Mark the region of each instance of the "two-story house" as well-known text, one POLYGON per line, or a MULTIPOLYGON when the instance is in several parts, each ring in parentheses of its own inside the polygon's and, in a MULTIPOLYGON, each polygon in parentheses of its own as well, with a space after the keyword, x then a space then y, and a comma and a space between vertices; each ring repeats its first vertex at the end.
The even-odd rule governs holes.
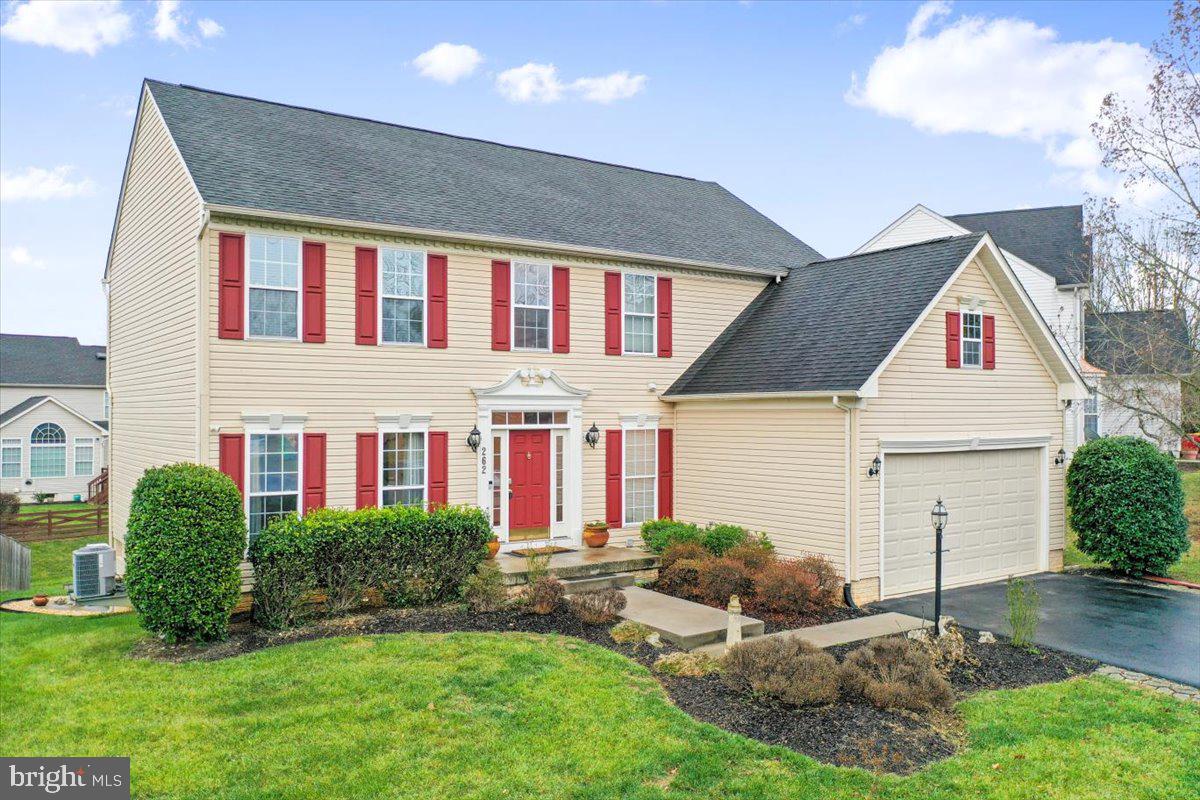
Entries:
POLYGON ((1062 407, 1087 393, 1071 358, 1053 336, 991 236, 976 233, 830 261, 715 183, 170 84, 146 81, 141 95, 107 265, 112 405, 112 541, 121 553, 131 490, 146 467, 185 459, 220 467, 242 488, 251 538, 274 516, 329 505, 468 503, 485 509, 505 549, 541 541, 578 547, 584 520, 606 519, 617 545, 636 538, 641 522, 659 517, 737 522, 768 533, 784 556, 815 552, 829 557, 862 599, 919 591, 932 581, 927 512, 940 493, 952 508, 950 581, 965 583, 1056 566, 1063 546, 1062 407))
POLYGON ((105 384, 105 346, 83 345, 74 337, 9 334, 0 334, 0 491, 15 493, 25 502, 33 501, 35 495, 52 495, 57 501, 87 498, 89 485, 107 464, 108 411, 105 384))

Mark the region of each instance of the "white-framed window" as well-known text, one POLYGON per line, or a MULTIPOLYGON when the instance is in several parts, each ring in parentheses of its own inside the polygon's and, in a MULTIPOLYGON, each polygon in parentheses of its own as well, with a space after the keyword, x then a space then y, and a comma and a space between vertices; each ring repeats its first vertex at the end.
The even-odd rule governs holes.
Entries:
POLYGON ((623 443, 623 470, 624 526, 634 526, 656 518, 657 510, 657 429, 624 430, 623 443))
POLYGON ((65 431, 56 423, 41 423, 32 431, 30 438, 30 477, 37 478, 65 477, 67 473, 66 446, 67 441, 65 431))
POLYGON ((426 498, 427 453, 427 431, 384 431, 381 437, 382 459, 381 506, 401 505, 406 506, 424 507, 426 498))
POLYGON ((94 474, 96 438, 84 438, 76 437, 74 441, 73 475, 78 476, 90 476, 94 474))
POLYGON ((247 434, 247 507, 249 539, 252 543, 271 520, 301 511, 300 496, 301 454, 299 430, 265 431, 249 430, 247 434))
POLYGON ((564 485, 565 473, 565 445, 566 433, 562 431, 553 431, 555 463, 555 485, 554 522, 561 523, 565 521, 565 489, 564 485))
POLYGON ((250 338, 297 340, 301 329, 300 279, 301 273, 301 241, 295 238, 269 235, 252 234, 247 236, 248 274, 247 331, 250 338))
POLYGON ((983 325, 983 313, 976 310, 961 310, 961 367, 982 367, 983 325))
POLYGON ((622 311, 623 325, 623 353, 635 355, 654 355, 656 351, 656 294, 657 276, 639 273, 623 273, 622 311))
POLYGON ((1099 420, 1099 397, 1097 393, 1092 393, 1084 400, 1084 431, 1085 441, 1090 441, 1100 437, 1099 420))
POLYGON ((552 300, 551 279, 551 265, 526 262, 514 261, 512 265, 512 311, 513 325, 512 340, 514 349, 522 350, 549 351, 551 346, 551 304, 552 300))
POLYGON ((426 275, 426 252, 385 247, 380 249, 380 284, 381 288, 380 319, 381 342, 391 344, 424 344, 426 340, 427 298, 426 275))
POLYGON ((18 438, 12 438, 0 440, 0 478, 20 478, 22 474, 22 441, 18 438))
POLYGON ((503 459, 505 455, 503 445, 506 438, 499 434, 493 435, 492 468, 492 525, 498 527, 502 524, 503 502, 507 495, 503 485, 503 459))
POLYGON ((104 391, 103 396, 103 420, 110 420, 111 408, 110 395, 108 391, 104 391))

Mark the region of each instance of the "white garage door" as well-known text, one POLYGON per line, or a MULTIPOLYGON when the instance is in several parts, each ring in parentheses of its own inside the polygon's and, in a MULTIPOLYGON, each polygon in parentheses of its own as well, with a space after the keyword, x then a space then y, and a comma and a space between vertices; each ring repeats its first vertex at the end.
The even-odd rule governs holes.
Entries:
POLYGON ((962 585, 1036 571, 1039 567, 1038 544, 1042 500, 1040 496, 1042 451, 1037 448, 887 455, 884 468, 883 594, 889 597, 933 589, 934 581, 934 535, 929 515, 939 495, 951 514, 944 534, 943 587, 962 585))

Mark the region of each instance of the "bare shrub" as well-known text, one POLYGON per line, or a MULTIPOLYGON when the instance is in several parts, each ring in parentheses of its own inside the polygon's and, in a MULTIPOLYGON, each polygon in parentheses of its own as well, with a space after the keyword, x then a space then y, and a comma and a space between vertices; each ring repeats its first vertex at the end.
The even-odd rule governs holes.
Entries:
POLYGON ((707 655, 699 653, 692 653, 677 652, 660 656, 653 665, 654 670, 663 673, 680 677, 699 678, 719 670, 720 666, 718 662, 707 655))
POLYGON ((669 567, 661 571, 655 587, 668 594, 684 598, 693 597, 698 593, 699 572, 702 560, 682 559, 676 561, 669 567))
POLYGON ((753 591, 754 583, 752 574, 742 562, 725 557, 708 559, 700 563, 698 570, 698 591, 704 599, 722 606, 728 603, 732 594, 747 598, 753 591))
POLYGON ((888 637, 874 640, 848 654, 842 666, 842 686, 848 692, 859 696, 878 708, 890 709, 901 708, 916 711, 948 709, 953 705, 954 697, 951 686, 935 667, 932 659, 920 646, 902 637, 888 637))
POLYGON ((740 643, 731 648, 723 659, 723 678, 730 687, 737 691, 775 700, 794 706, 820 705, 835 702, 839 695, 840 678, 838 665, 833 657, 803 639, 779 636, 772 636, 740 643))
POLYGON ((710 555, 701 543, 690 541, 679 541, 668 546, 660 558, 660 568, 665 570, 679 560, 691 560, 700 561, 705 559, 710 555))
POLYGON ((776 562, 765 567, 755 578, 756 604, 769 611, 780 614, 813 614, 833 604, 840 582, 838 575, 829 561, 818 556, 810 556, 797 560, 776 562))
POLYGON ((765 546, 759 542, 740 545, 729 550, 726 554, 726 558, 741 562, 751 573, 757 573, 776 562, 777 558, 773 550, 769 545, 765 546))
POLYGON ((484 613, 498 611, 507 603, 507 592, 502 573, 494 561, 484 561, 477 568, 476 573, 465 582, 463 590, 464 599, 475 613, 484 613))
POLYGON ((578 619, 587 624, 608 624, 614 622, 618 617, 619 612, 625 608, 627 600, 624 594, 619 590, 612 587, 600 590, 575 594, 565 597, 570 610, 578 619))
POLYGON ((558 579, 549 575, 543 575, 527 586, 526 592, 530 610, 539 615, 549 614, 556 610, 564 596, 564 587, 558 579))

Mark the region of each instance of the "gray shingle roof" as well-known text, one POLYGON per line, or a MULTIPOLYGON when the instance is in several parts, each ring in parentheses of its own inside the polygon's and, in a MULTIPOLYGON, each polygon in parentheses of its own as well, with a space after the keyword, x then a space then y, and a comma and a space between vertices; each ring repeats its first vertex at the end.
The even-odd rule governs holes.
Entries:
POLYGON ((990 232, 999 246, 1053 276, 1058 285, 1065 285, 1090 282, 1090 250, 1083 229, 1082 205, 1072 205, 1032 209, 1022 209, 954 215, 947 218, 973 232, 990 232))
POLYGON ((714 263, 777 273, 820 257, 818 253, 717 184, 709 182, 154 81, 146 82, 204 199, 207 203, 471 234, 500 236, 714 263))
POLYGON ((36 395, 28 398, 0 413, 0 425, 5 424, 29 409, 47 399, 47 395, 36 395))
POLYGON ((1194 371, 1198 366, 1192 363, 1196 351, 1189 343, 1187 324, 1182 312, 1177 310, 1094 313, 1089 310, 1085 316, 1085 358, 1089 363, 1110 373, 1119 375, 1184 374, 1194 371))
POLYGON ((51 386, 92 386, 101 388, 105 386, 105 360, 97 356, 106 352, 105 346, 81 345, 77 338, 67 337, 12 334, 0 334, 0 384, 42 385, 51 386))
POLYGON ((860 388, 983 237, 975 233, 818 262, 796 268, 781 283, 769 285, 670 388, 668 395, 825 391, 852 391, 860 388))

